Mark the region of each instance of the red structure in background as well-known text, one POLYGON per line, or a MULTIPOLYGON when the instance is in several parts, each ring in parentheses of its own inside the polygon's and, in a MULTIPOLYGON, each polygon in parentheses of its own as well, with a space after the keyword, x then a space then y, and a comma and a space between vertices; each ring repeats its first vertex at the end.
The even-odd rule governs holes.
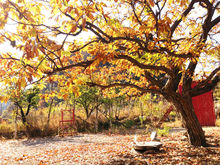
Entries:
POLYGON ((61 120, 59 122, 59 129, 58 134, 61 136, 68 135, 72 135, 74 134, 75 118, 75 110, 73 109, 71 110, 62 110, 61 113, 61 120))
POLYGON ((158 128, 161 126, 164 121, 169 115, 172 110, 173 112, 173 108, 171 105, 166 111, 165 113, 156 126, 158 128))
MULTIPOLYGON (((211 91, 204 94, 197 96, 193 97, 192 100, 193 105, 195 112, 196 115, 202 127, 203 126, 215 126, 216 118, 214 108, 213 92, 211 91)), ((196 86, 196 83, 193 83, 192 86, 192 88, 196 86)), ((182 87, 179 87, 180 91, 181 94, 182 92, 182 87)))

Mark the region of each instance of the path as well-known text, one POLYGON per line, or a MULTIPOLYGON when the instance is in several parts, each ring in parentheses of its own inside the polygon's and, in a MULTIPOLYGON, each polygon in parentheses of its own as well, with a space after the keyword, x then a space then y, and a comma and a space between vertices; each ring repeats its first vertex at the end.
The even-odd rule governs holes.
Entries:
POLYGON ((162 137, 160 138, 163 144, 161 152, 157 153, 148 153, 141 155, 134 152, 132 148, 133 135, 116 135, 94 134, 80 134, 76 136, 66 137, 61 137, 43 138, 15 140, 0 141, 0 165, 11 165, 11 164, 15 165, 20 164, 25 165, 56 164, 75 165, 108 164, 136 164, 140 163, 144 164, 159 164, 164 161, 168 164, 176 164, 184 160, 188 164, 199 164, 203 161, 209 161, 213 164, 220 164, 220 127, 212 127, 210 128, 204 128, 209 142, 216 146, 209 148, 197 148, 189 146, 183 131, 179 132, 174 131, 167 137, 162 137))

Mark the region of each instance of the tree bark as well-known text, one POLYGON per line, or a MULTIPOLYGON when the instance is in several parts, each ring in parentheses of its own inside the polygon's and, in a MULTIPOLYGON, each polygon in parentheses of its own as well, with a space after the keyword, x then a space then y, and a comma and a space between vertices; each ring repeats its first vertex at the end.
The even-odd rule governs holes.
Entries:
POLYGON ((184 96, 184 97, 179 94, 172 94, 170 93, 171 102, 172 102, 176 109, 181 115, 183 123, 187 131, 189 140, 191 144, 191 145, 196 146, 207 146, 207 145, 204 132, 200 124, 196 115, 193 107, 192 100, 191 96, 184 96))
POLYGON ((26 117, 28 116, 26 116, 22 107, 17 101, 15 104, 20 110, 21 115, 22 119, 22 122, 26 129, 26 136, 29 138, 31 135, 31 125, 27 122, 27 118, 26 117))
POLYGON ((109 126, 111 130, 112 128, 112 112, 111 108, 112 108, 111 104, 109 104, 109 111, 108 109, 109 113, 109 126))
POLYGON ((50 123, 50 119, 52 108, 53 103, 54 99, 52 97, 51 103, 50 103, 48 112, 47 123, 45 127, 45 135, 49 134, 48 133, 48 131, 50 123))
POLYGON ((18 114, 18 107, 16 107, 14 119, 14 124, 15 128, 14 133, 14 139, 17 139, 18 137, 17 126, 17 122, 18 116, 17 118, 18 114))
POLYGON ((98 133, 98 108, 96 106, 96 112, 95 119, 96 117, 95 124, 95 132, 98 133))

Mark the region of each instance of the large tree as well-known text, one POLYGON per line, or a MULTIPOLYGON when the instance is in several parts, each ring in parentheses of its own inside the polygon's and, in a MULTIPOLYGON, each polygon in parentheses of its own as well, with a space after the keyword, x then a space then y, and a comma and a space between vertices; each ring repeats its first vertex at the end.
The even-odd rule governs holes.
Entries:
POLYGON ((91 86, 95 85, 105 89, 117 86, 122 87, 121 93, 132 95, 139 95, 150 92, 162 95, 175 106, 176 110, 180 113, 188 133, 191 144, 197 146, 207 146, 204 133, 195 114, 192 103, 192 97, 202 94, 213 89, 219 80, 219 66, 213 64, 212 59, 219 55, 219 40, 217 36, 220 24, 219 7, 220 2, 216 0, 112 0, 105 1, 99 0, 33 0, 5 0, 0 3, 1 10, 0 21, 0 43, 10 43, 15 50, 11 49, 1 53, 1 76, 6 84, 13 77, 18 89, 23 87, 34 80, 60 81, 60 86, 64 86, 66 90, 73 89, 74 85, 83 83, 78 78, 81 73, 87 75, 91 86), (183 86, 181 95, 178 89, 179 85, 183 86), (198 82, 195 87, 191 86, 194 81, 198 82), (17 49, 22 50, 15 54, 17 49), (200 70, 198 76, 196 70, 200 70))

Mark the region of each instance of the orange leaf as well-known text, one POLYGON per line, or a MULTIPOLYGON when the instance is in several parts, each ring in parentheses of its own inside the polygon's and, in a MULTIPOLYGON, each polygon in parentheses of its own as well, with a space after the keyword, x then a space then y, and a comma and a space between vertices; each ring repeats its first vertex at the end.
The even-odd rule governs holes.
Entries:
POLYGON ((63 96, 64 100, 66 100, 68 96, 68 94, 64 94, 63 96))
POLYGON ((82 27, 84 28, 86 24, 86 18, 83 18, 82 21, 82 27))
POLYGON ((77 15, 78 17, 79 15, 79 13, 77 8, 75 8, 75 12, 77 15))
POLYGON ((76 31, 77 27, 75 24, 74 24, 71 29, 70 32, 74 33, 76 31))
POLYGON ((27 78, 30 83, 33 81, 32 75, 30 74, 29 73, 27 78))
POLYGON ((150 5, 152 6, 156 5, 155 4, 153 0, 149 0, 150 5))

